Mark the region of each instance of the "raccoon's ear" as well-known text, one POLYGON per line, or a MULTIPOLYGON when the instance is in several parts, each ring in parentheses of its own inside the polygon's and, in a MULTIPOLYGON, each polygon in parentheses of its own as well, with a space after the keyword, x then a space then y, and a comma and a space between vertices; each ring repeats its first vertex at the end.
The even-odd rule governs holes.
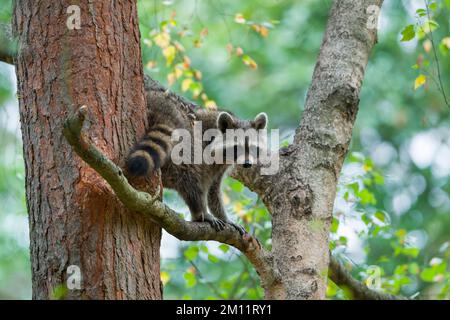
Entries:
POLYGON ((234 125, 234 120, 232 116, 229 113, 225 112, 220 112, 217 118, 217 126, 220 131, 224 133, 225 133, 227 129, 232 129, 234 125))
POLYGON ((257 115, 254 120, 254 125, 256 130, 261 130, 266 128, 268 123, 268 117, 266 113, 264 112, 262 112, 257 115))

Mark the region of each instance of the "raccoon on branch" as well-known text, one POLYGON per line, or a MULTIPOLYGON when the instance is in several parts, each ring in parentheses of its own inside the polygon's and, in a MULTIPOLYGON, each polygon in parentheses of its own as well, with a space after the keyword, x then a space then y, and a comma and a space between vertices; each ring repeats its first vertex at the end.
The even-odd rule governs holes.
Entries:
MULTIPOLYGON (((202 125, 202 138, 204 132, 210 129, 216 129, 224 134, 229 130, 244 129, 262 130, 266 128, 268 121, 267 115, 263 113, 258 114, 254 120, 241 120, 229 112, 188 107, 183 111, 177 103, 163 102, 162 98, 148 90, 147 97, 149 112, 149 128, 143 138, 133 147, 126 161, 127 170, 133 176, 146 176, 161 168, 161 176, 163 187, 176 190, 186 203, 190 210, 192 221, 209 223, 218 231, 223 229, 227 223, 235 228, 242 234, 246 233, 244 228, 228 219, 222 202, 221 185, 224 173, 234 165, 227 162, 209 164, 203 163, 187 163, 175 164, 171 158, 171 153, 174 146, 172 139, 172 133, 176 130, 184 130, 190 133, 192 146, 197 141, 193 140, 198 138, 194 133, 194 121, 200 121, 202 125)), ((257 160, 258 156, 252 157, 250 153, 251 145, 250 139, 246 138, 242 141, 224 141, 222 145, 214 148, 222 148, 225 155, 233 151, 234 161, 240 156, 236 153, 241 151, 245 160, 242 165, 249 168, 257 160)), ((212 142, 201 141, 203 148, 212 142)))

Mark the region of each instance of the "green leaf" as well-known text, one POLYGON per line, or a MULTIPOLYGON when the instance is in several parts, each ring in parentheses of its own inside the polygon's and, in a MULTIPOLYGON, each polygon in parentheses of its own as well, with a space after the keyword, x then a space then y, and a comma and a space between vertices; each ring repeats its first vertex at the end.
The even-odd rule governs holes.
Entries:
POLYGON ((192 82, 189 89, 191 90, 195 97, 196 96, 197 96, 202 92, 203 88, 202 84, 198 82, 192 82))
POLYGON ((421 8, 416 10, 416 14, 420 17, 423 17, 427 15, 427 11, 425 9, 421 8))
POLYGON ((447 263, 445 262, 443 262, 437 265, 433 266, 435 268, 436 272, 441 274, 445 273, 447 265, 447 263))
POLYGON ((439 49, 442 55, 445 56, 448 54, 449 50, 449 48, 444 43, 440 43, 439 45, 439 49))
POLYGON ((342 245, 347 245, 348 239, 346 237, 342 236, 340 237, 339 238, 339 243, 342 245))
POLYGON ((377 236, 380 232, 382 230, 379 226, 375 226, 373 229, 372 234, 373 236, 377 236))
POLYGON ((361 200, 361 202, 363 205, 368 204, 376 205, 376 200, 374 195, 369 190, 365 189, 363 189, 358 194, 361 200))
POLYGON ((348 159, 349 162, 353 162, 360 163, 364 161, 364 155, 359 152, 352 152, 348 158, 348 159))
POLYGON ((346 191, 343 197, 345 201, 348 201, 349 197, 349 193, 350 192, 346 191))
POLYGON ((421 272, 420 277, 423 281, 428 282, 433 282, 434 278, 436 274, 434 270, 431 268, 426 268, 421 272))
POLYGON ((229 246, 225 244, 221 244, 220 246, 219 244, 219 248, 222 252, 227 253, 229 250, 229 246))
POLYGON ((400 229, 396 231, 395 234, 399 239, 403 239, 406 236, 407 232, 405 229, 400 229))
POLYGON ((384 213, 382 211, 378 211, 375 213, 375 217, 382 222, 385 222, 386 221, 386 217, 384 213))
POLYGON ((197 257, 199 252, 199 248, 196 246, 192 246, 185 250, 184 252, 184 256, 189 260, 193 260, 197 257))
POLYGON ((348 186, 352 191, 353 189, 353 191, 356 196, 359 192, 359 186, 358 182, 353 182, 355 183, 348 184, 348 186))
POLYGON ((363 180, 363 184, 368 187, 370 187, 372 184, 372 180, 369 178, 364 178, 363 180))
POLYGON ((240 182, 236 180, 233 180, 230 184, 231 189, 236 192, 239 193, 241 193, 244 189, 244 185, 240 182))
POLYGON ((339 220, 337 218, 333 217, 333 218, 330 230, 332 233, 336 233, 338 229, 339 225, 339 220))
POLYGON ((420 272, 420 269, 417 263, 411 263, 408 268, 410 273, 416 275, 420 272))
POLYGON ((361 218, 363 222, 367 225, 369 225, 372 221, 369 216, 365 213, 363 214, 362 214, 361 218))
POLYGON ((66 286, 67 285, 61 284, 59 285, 57 285, 53 290, 52 295, 52 299, 57 300, 63 300, 67 296, 68 290, 66 286))
POLYGON ((194 274, 190 272, 185 272, 183 276, 186 281, 186 285, 189 287, 191 287, 195 286, 197 282, 196 278, 194 274))
POLYGON ((208 260, 213 263, 216 263, 220 261, 219 258, 214 255, 210 254, 208 254, 208 260))
POLYGON ((409 41, 413 39, 414 39, 415 35, 415 28, 413 24, 406 26, 401 33, 402 35, 401 41, 404 42, 409 41))
POLYGON ((432 31, 436 30, 439 26, 440 25, 436 22, 432 20, 429 20, 425 22, 418 28, 417 32, 417 36, 419 39, 423 39, 426 35, 432 31))
POLYGON ((373 177, 375 184, 379 185, 383 185, 384 183, 384 177, 380 174, 377 172, 373 172, 373 177))
POLYGON ((396 267, 394 271, 394 274, 399 275, 403 275, 408 270, 408 266, 406 265, 400 265, 396 267))
POLYGON ((374 165, 372 159, 368 158, 364 161, 364 170, 368 171, 372 171, 374 167, 374 165))
POLYGON ((350 198, 350 192, 349 194, 347 190, 344 194, 344 200, 347 201, 348 201, 349 196, 350 198))
POLYGON ((331 240, 329 243, 329 250, 332 251, 336 248, 336 244, 334 240, 331 240))
POLYGON ((409 257, 416 258, 419 254, 420 250, 418 248, 412 247, 408 247, 410 248, 405 248, 402 250, 402 254, 406 256, 411 256, 409 257))

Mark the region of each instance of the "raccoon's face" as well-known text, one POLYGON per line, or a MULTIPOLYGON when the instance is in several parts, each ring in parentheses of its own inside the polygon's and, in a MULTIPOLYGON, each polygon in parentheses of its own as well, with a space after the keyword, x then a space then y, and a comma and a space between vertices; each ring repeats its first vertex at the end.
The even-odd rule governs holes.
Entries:
POLYGON ((242 165, 245 168, 249 168, 258 162, 258 159, 267 146, 265 132, 259 131, 266 129, 268 122, 268 118, 266 113, 261 113, 256 116, 254 120, 243 120, 235 117, 227 112, 220 112, 217 118, 217 127, 223 134, 223 138, 221 147, 224 152, 227 163, 231 161, 236 164, 242 165))

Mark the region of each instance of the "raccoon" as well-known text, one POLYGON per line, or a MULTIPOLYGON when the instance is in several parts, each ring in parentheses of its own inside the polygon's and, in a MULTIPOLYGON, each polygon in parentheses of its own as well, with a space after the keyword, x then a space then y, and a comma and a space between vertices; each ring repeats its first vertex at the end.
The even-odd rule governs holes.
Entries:
MULTIPOLYGON (((212 146, 216 151, 222 149, 224 159, 223 163, 203 164, 174 164, 170 158, 174 143, 171 137, 175 129, 186 129, 194 140, 194 121, 200 121, 202 126, 202 138, 204 132, 209 129, 217 129, 223 133, 230 129, 253 129, 258 130, 265 129, 269 120, 265 113, 258 114, 254 120, 243 120, 238 118, 230 112, 199 108, 191 110, 191 114, 184 112, 175 104, 152 100, 149 109, 150 126, 143 138, 133 147, 126 161, 127 170, 133 176, 146 176, 160 168, 163 187, 176 190, 187 205, 191 213, 192 221, 209 223, 218 231, 223 230, 226 224, 232 225, 242 234, 246 232, 244 228, 228 219, 222 202, 221 183, 225 172, 233 166, 225 161, 230 149, 233 151, 235 161, 240 156, 238 150, 242 150, 242 166, 246 168, 251 167, 258 160, 249 153, 250 140, 247 136, 244 141, 231 143, 218 142, 213 139, 209 141, 202 141, 202 147, 212 146)), ((155 97, 148 96, 148 101, 155 97)))

